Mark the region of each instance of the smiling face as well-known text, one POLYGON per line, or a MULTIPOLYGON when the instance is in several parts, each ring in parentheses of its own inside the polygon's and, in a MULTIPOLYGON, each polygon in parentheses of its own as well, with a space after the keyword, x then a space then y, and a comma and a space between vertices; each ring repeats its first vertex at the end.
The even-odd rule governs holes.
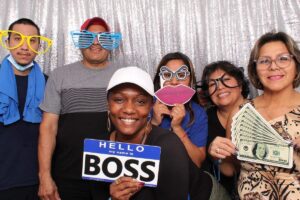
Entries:
MULTIPOLYGON (((265 92, 267 91, 276 92, 281 91, 285 89, 293 89, 293 82, 296 76, 296 65, 294 59, 292 59, 290 63, 287 67, 283 68, 280 68, 274 61, 272 62, 270 67, 266 69, 261 69, 257 68, 257 74, 261 83, 262 83, 265 92)), ((262 46, 259 52, 259 57, 269 57, 273 60, 274 60, 280 55, 285 54, 289 54, 289 52, 287 48, 283 42, 279 41, 274 41, 276 42, 269 42, 262 46)))
MULTIPOLYGON (((81 50, 83 57, 83 64, 88 67, 98 67, 105 66, 107 62, 109 53, 109 51, 101 47, 101 46, 99 43, 97 38, 96 37, 92 45, 89 47, 81 50)), ((103 26, 99 25, 91 25, 90 27, 89 25, 88 31, 96 33, 105 32, 106 32, 106 30, 103 26)))
POLYGON ((225 73, 226 72, 220 69, 218 69, 212 73, 209 78, 208 89, 209 94, 211 95, 210 97, 212 101, 216 106, 221 107, 231 106, 241 99, 243 99, 241 92, 242 91, 241 86, 237 87, 233 87, 233 86, 237 86, 238 84, 237 80, 233 77, 225 73), (213 81, 222 77, 223 75, 223 81, 226 85, 231 86, 234 88, 227 87, 219 80, 216 89, 215 81, 213 81))
MULTIPOLYGON (((10 53, 18 64, 23 65, 25 66, 33 61, 37 54, 32 51, 28 46, 26 39, 23 44, 19 47, 15 49, 10 50, 10 53)), ((37 35, 38 35, 38 31, 37 28, 31 25, 25 24, 15 24, 12 29, 12 30, 20 33, 26 36, 37 35)), ((20 43, 21 39, 20 35, 18 34, 12 33, 10 36, 9 40, 6 41, 8 46, 16 46, 16 44, 20 43)), ((35 49, 36 51, 39 47, 39 41, 31 41, 31 47, 35 49)))
POLYGON ((144 134, 144 130, 147 124, 147 118, 153 105, 152 96, 151 96, 138 86, 133 84, 126 83, 120 85, 113 88, 109 91, 108 102, 108 108, 110 112, 110 117, 111 121, 115 127, 118 134, 121 138, 125 138, 133 140, 139 137, 144 134))

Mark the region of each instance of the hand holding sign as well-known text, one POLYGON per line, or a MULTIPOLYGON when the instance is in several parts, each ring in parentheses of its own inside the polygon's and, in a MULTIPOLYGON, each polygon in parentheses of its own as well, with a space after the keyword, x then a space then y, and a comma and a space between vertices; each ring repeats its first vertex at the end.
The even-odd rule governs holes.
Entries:
POLYGON ((136 193, 141 190, 141 189, 144 185, 144 183, 138 181, 132 178, 128 177, 120 177, 114 182, 110 186, 110 195, 112 199, 129 199, 136 193))
POLYGON ((86 179, 110 182, 117 180, 121 177, 125 176, 133 178, 141 182, 144 182, 146 186, 155 187, 157 186, 159 166, 160 160, 160 147, 146 145, 117 142, 89 139, 85 139, 84 144, 83 165, 82 174, 82 178, 86 179))

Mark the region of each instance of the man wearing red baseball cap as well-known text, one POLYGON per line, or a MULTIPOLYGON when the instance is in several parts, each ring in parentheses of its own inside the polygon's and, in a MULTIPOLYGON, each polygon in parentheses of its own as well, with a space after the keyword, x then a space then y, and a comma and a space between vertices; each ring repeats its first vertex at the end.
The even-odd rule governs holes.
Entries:
POLYGON ((98 17, 92 17, 94 18, 90 18, 85 21, 82 25, 80 30, 82 31, 84 30, 88 30, 88 27, 91 25, 99 25, 103 26, 106 30, 108 33, 110 30, 110 29, 106 22, 106 20, 105 22, 102 18, 98 17))
POLYGON ((106 89, 109 79, 117 68, 116 62, 109 62, 108 58, 111 50, 105 45, 111 41, 103 41, 102 35, 110 35, 110 29, 106 21, 99 17, 95 17, 86 20, 82 25, 80 31, 76 31, 73 35, 76 39, 75 46, 79 48, 82 54, 82 60, 65 66, 56 68, 51 74, 47 82, 44 100, 40 106, 44 113, 40 129, 39 144, 39 174, 40 180, 39 195, 42 200, 95 200, 106 199, 108 198, 104 192, 106 186, 101 182, 82 180, 81 176, 82 170, 82 160, 84 139, 88 138, 95 139, 104 139, 107 134, 107 118, 106 89))

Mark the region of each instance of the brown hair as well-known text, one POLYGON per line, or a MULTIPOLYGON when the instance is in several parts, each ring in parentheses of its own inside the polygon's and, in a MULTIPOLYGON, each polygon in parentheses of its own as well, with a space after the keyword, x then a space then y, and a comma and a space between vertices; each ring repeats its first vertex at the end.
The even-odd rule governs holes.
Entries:
POLYGON ((257 89, 263 89, 263 86, 259 79, 258 75, 257 74, 256 64, 255 60, 257 60, 259 56, 259 52, 262 46, 268 43, 273 42, 279 41, 285 44, 286 47, 291 55, 293 55, 293 58, 296 64, 296 76, 293 85, 294 88, 298 87, 300 83, 300 51, 296 43, 292 38, 292 37, 287 34, 283 32, 268 32, 260 37, 255 44, 251 52, 248 64, 248 75, 251 82, 257 89))

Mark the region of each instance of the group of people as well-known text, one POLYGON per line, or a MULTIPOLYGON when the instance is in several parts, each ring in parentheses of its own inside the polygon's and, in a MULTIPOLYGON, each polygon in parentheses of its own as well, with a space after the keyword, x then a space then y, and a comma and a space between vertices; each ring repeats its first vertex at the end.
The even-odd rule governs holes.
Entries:
POLYGON ((110 199, 114 200, 141 199, 181 200, 220 199, 297 199, 300 195, 300 140, 298 127, 300 115, 300 95, 295 89, 300 85, 300 52, 294 40, 284 32, 264 34, 256 43, 249 58, 248 75, 252 84, 264 93, 253 99, 249 99, 249 82, 241 69, 227 61, 219 61, 208 64, 203 71, 201 81, 197 82, 194 67, 189 57, 180 52, 169 53, 163 57, 158 65, 153 81, 148 73, 136 66, 125 67, 109 60, 109 54, 117 45, 109 46, 100 38, 110 33, 110 26, 101 18, 95 17, 86 20, 78 32, 78 40, 75 46, 79 47, 83 60, 53 70, 48 79, 34 60, 37 55, 46 51, 40 49, 42 40, 51 45, 51 40, 40 35, 39 27, 30 19, 22 18, 12 23, 7 31, 0 31, 1 45, 10 52, 3 60, 0 69, 0 199, 7 200, 37 199, 46 200, 87 200, 110 199), (141 182, 126 176, 120 177, 112 183, 82 179, 83 143, 86 138, 157 146, 161 148, 158 182, 156 187, 147 187, 141 182), (237 150, 231 139, 230 127, 233 115, 247 102, 251 103, 255 108, 285 140, 292 141, 295 149, 293 157, 293 167, 289 169, 236 160, 237 150), (166 86, 176 86, 182 84, 197 91, 187 103, 169 106, 155 98, 155 92, 166 86), (167 70, 168 75, 162 74, 162 69, 167 70))

